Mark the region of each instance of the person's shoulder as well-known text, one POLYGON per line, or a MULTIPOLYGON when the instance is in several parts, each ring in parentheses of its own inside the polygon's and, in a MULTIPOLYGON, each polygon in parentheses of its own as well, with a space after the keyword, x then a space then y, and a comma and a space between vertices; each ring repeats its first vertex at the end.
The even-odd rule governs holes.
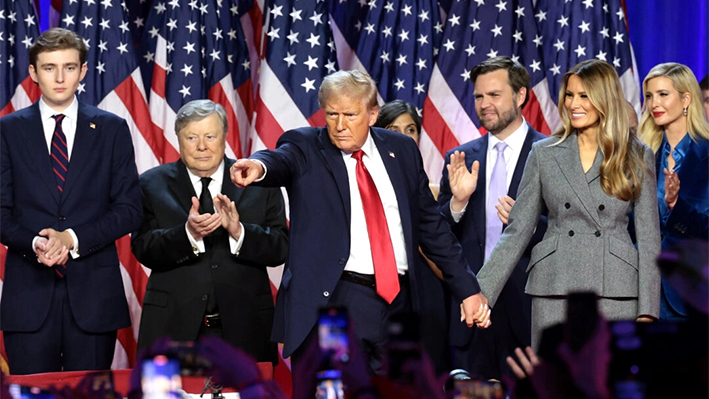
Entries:
POLYGON ((533 128, 529 123, 528 126, 528 134, 532 136, 532 141, 537 141, 542 140, 549 137, 533 128))
MULTIPOLYGON (((546 136, 537 141, 532 144, 533 149, 537 149, 537 151, 555 146, 561 141, 561 137, 552 135, 553 136, 546 136)), ((564 142, 566 142, 570 139, 568 136, 564 142)))
POLYGON ((11 123, 23 119, 29 118, 38 115, 38 110, 36 104, 17 110, 4 116, 0 117, 0 123, 11 123))
POLYGON ((446 152, 446 158, 449 158, 455 151, 459 151, 464 153, 469 154, 475 149, 486 144, 487 139, 486 136, 481 136, 477 138, 464 143, 457 146, 446 152))
POLYGON ((151 182, 164 181, 171 177, 175 176, 178 170, 179 165, 178 161, 156 166, 140 174, 139 178, 141 182, 151 182))
POLYGON ((113 113, 85 103, 79 102, 79 113, 80 117, 82 114, 86 117, 90 119, 98 119, 105 123, 111 124, 116 123, 120 123, 125 121, 125 119, 113 113))

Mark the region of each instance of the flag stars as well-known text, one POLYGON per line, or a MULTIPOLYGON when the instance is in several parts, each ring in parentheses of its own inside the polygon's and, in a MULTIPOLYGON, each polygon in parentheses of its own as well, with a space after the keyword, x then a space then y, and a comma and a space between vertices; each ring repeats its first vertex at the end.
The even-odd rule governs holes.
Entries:
POLYGON ((451 27, 453 27, 457 25, 460 25, 460 16, 453 14, 452 14, 448 20, 450 21, 451 27))
POLYGON ((532 72, 536 72, 541 70, 540 63, 540 62, 536 60, 532 60, 532 62, 529 66, 532 70, 532 72))
POLYGON ((561 67, 553 63, 553 66, 548 70, 555 76, 561 73, 560 68, 561 67))
POLYGON ((392 34, 392 28, 387 26, 382 31, 385 37, 391 36, 392 34))
POLYGON ((169 53, 175 50, 174 46, 175 46, 174 42, 167 42, 166 47, 167 52, 169 53))
POLYGON ((489 58, 497 57, 498 55, 498 51, 491 49, 487 56, 489 58))
POLYGON ((584 0, 583 3, 586 8, 587 9, 592 8, 594 7, 593 2, 593 0, 584 0))
POLYGON ((67 14, 63 20, 62 20, 65 26, 68 27, 72 25, 75 25, 74 18, 75 17, 67 14))
POLYGON ((308 60, 303 63, 303 64, 308 66, 308 69, 309 71, 315 68, 318 68, 318 63, 317 65, 318 58, 312 58, 309 54, 308 56, 308 60))
POLYGON ((173 10, 180 7, 179 0, 172 0, 167 4, 172 7, 173 10))
POLYGON ((412 15, 412 6, 410 5, 405 5, 402 9, 402 13, 406 16, 412 15))
POLYGON ((494 37, 496 37, 502 35, 502 27, 495 24, 493 29, 491 29, 491 31, 494 35, 494 37))
POLYGON ((334 61, 328 61, 325 65, 325 67, 328 71, 328 73, 332 73, 336 72, 335 63, 334 61))
POLYGON ((312 48, 320 45, 319 39, 320 37, 320 35, 315 35, 311 32, 310 36, 307 40, 306 38, 306 42, 310 43, 311 47, 312 48))
POLYGON ((203 15, 208 13, 208 4, 201 4, 199 8, 201 14, 203 15))
POLYGON ((474 3, 475 1, 478 5, 479 8, 481 6, 484 5, 484 0, 474 0, 474 3))
POLYGON ((498 8, 498 13, 502 13, 501 12, 506 10, 506 6, 507 2, 502 2, 504 1, 500 0, 497 5, 494 6, 498 8))
POLYGON ((213 59, 210 61, 220 60, 220 51, 218 51, 215 49, 214 48, 210 54, 210 57, 213 59))
POLYGON ((622 33, 618 32, 617 31, 613 38, 614 42, 615 40, 616 45, 620 43, 624 42, 623 37, 624 36, 622 33))
POLYGON ((535 35, 535 39, 532 41, 535 43, 536 47, 538 47, 542 45, 542 42, 543 36, 535 35))
POLYGON ((388 12, 387 13, 395 11, 394 10, 394 4, 391 2, 387 2, 385 5, 384 9, 388 12))
POLYGON ((191 65, 183 64, 183 68, 179 71, 183 72, 185 77, 186 77, 191 74, 193 74, 191 65))
POLYGON ((419 41, 419 45, 422 46, 429 43, 428 42, 427 35, 425 35, 421 34, 417 40, 418 43, 419 41))
POLYGON ((236 40, 237 36, 237 31, 232 28, 231 28, 227 34, 229 36, 230 40, 236 40))
POLYGON ((295 65, 296 65, 295 59, 296 55, 294 54, 290 54, 290 52, 287 52, 287 54, 285 58, 282 59, 287 63, 288 68, 289 67, 295 65))
POLYGON ((186 29, 190 31, 189 32, 190 34, 196 31, 197 31, 196 24, 196 22, 195 21, 191 21, 186 25, 186 29))
POLYGON ((191 10, 193 11, 198 8, 197 0, 193 0, 188 4, 191 10))
POLYGON ((110 29, 110 21, 102 18, 102 19, 99 25, 100 25, 102 29, 110 29))
POLYGON ((361 21, 358 20, 355 25, 354 25, 358 32, 362 31, 361 30, 362 25, 361 21))
POLYGON ((417 83, 414 89, 417 93, 417 94, 421 94, 425 92, 425 88, 423 84, 418 82, 417 83))
POLYGON ((154 62, 154 56, 155 54, 149 51, 143 56, 145 59, 145 61, 146 63, 150 63, 154 62))
POLYGON ((279 33, 280 28, 276 28, 272 26, 271 27, 268 33, 267 34, 271 39, 272 40, 280 38, 279 33))
POLYGON ((187 51, 187 55, 191 54, 192 52, 196 52, 195 47, 195 43, 193 42, 187 42, 185 46, 182 48, 187 51))
POLYGON ((314 26, 317 26, 319 24, 323 24, 322 19, 322 13, 318 13, 314 11, 313 14, 314 15, 309 18, 314 24, 314 26))
POLYGON ((605 27, 599 32, 604 38, 608 38, 610 37, 609 33, 609 29, 606 27, 605 27))
POLYGON ((397 61, 399 64, 399 66, 401 66, 408 63, 406 59, 407 59, 407 56, 403 54, 401 54, 397 57, 397 61))
POLYGON ((95 1, 93 0, 84 0, 87 6, 90 6, 95 4, 95 1))
POLYGON ((619 8, 617 12, 615 13, 618 17, 619 20, 623 20, 624 18, 624 14, 622 8, 619 8))
POLYGON ((103 63, 99 61, 97 66, 96 67, 97 72, 98 70, 99 75, 106 72, 105 67, 105 63, 103 63))
POLYGON ((223 37, 222 34, 223 30, 218 28, 214 30, 213 35, 215 37, 215 41, 217 41, 224 38, 223 37))
POLYGON ((416 61, 416 66, 421 70, 425 68, 427 68, 427 63, 425 59, 419 58, 417 62, 416 61))
POLYGON ((616 68, 620 68, 621 66, 620 59, 616 57, 615 56, 613 60, 613 64, 616 68))
POLYGON ((315 85, 314 87, 315 80, 313 79, 314 80, 308 79, 306 76, 305 81, 305 82, 301 84, 301 87, 305 88, 306 93, 307 93, 311 90, 315 90, 315 85))
POLYGON ((292 22, 299 21, 297 20, 302 20, 301 14, 302 12, 302 10, 298 10, 294 8, 289 15, 291 16, 292 22))
POLYGON ((513 37, 516 43, 523 40, 522 36, 522 32, 520 31, 515 31, 514 35, 513 33, 513 37))
POLYGON ((272 16, 272 20, 276 20, 278 16, 283 16, 282 11, 283 6, 276 6, 274 5, 270 10, 270 15, 272 16))
POLYGON ((430 19, 428 11, 422 10, 418 17, 421 21, 421 23, 424 23, 425 21, 430 19))
POLYGON ((443 46, 445 47, 447 52, 455 49, 455 42, 450 40, 451 39, 447 39, 445 44, 444 42, 443 46))
POLYGON ((156 4, 155 9, 158 14, 161 14, 165 12, 166 10, 165 3, 163 2, 158 2, 160 3, 156 4))
POLYGON ((603 61, 607 61, 607 53, 602 51, 598 51, 600 52, 596 55, 596 58, 603 61))
POLYGON ((370 23, 369 22, 365 28, 365 32, 366 30, 368 35, 373 33, 375 32, 375 28, 373 24, 370 23))
POLYGON ((80 23, 84 25, 84 29, 86 29, 90 26, 93 26, 92 20, 93 19, 85 16, 83 20, 80 23))
POLYGON ((579 44, 577 48, 578 49, 572 50, 576 53, 577 57, 578 58, 579 58, 586 55, 585 51, 585 47, 583 47, 579 44))
POLYGON ((299 33, 300 32, 294 32, 291 30, 290 29, 290 33, 287 37, 287 38, 290 42, 291 46, 294 43, 299 43, 298 37, 299 33))
POLYGON ((526 15, 524 13, 525 7, 518 6, 515 11, 516 15, 517 13, 517 18, 522 18, 526 15))
POLYGON ((382 63, 386 63, 390 61, 389 53, 385 51, 384 50, 380 56, 381 61, 382 59, 382 63))
POLYGON ((438 23, 434 26, 435 31, 438 33, 442 33, 443 31, 443 26, 440 22, 436 22, 438 23))
POLYGON ((249 60, 245 60, 241 65, 245 70, 249 70, 250 68, 250 62, 249 60))
POLYGON ((191 92, 190 91, 191 87, 187 87, 184 85, 182 85, 182 87, 178 92, 183 95, 181 96, 184 98, 188 96, 191 96, 191 92))
POLYGON ((590 23, 586 22, 587 21, 582 21, 582 22, 578 27, 581 31, 582 33, 589 32, 590 30, 590 23))
POLYGON ((464 50, 468 55, 468 57, 475 55, 475 46, 471 45, 473 44, 468 44, 468 47, 464 50))
POLYGON ((470 71, 464 68, 464 72, 460 74, 464 81, 466 81, 470 79, 470 71))
POLYGON ((32 45, 33 41, 31 37, 27 36, 25 36, 25 38, 22 42, 25 46, 25 48, 30 48, 32 45))
POLYGON ((157 27, 153 26, 149 31, 151 38, 155 38, 159 33, 159 29, 157 27))
POLYGON ((473 30, 473 32, 474 32, 480 29, 480 21, 476 20, 474 20, 470 25, 470 26, 473 30))
POLYGON ((398 36, 399 37, 401 42, 403 42, 407 40, 409 40, 409 32, 403 29, 402 29, 398 36))
POLYGON ((167 22, 167 26, 170 30, 171 31, 177 28, 177 20, 175 19, 170 18, 168 24, 167 22))
POLYGON ((137 17, 133 22, 136 27, 136 28, 140 28, 144 26, 144 18, 137 17))
POLYGON ((121 54, 126 53, 128 52, 127 47, 127 43, 119 43, 119 47, 118 45, 116 48, 120 53, 121 54))
POLYGON ((562 50, 565 50, 565 44, 561 39, 557 39, 555 43, 553 45, 556 49, 557 53, 558 52, 562 50))
POLYGON ((394 84, 394 86, 398 89, 396 90, 401 90, 405 88, 405 84, 404 80, 397 78, 394 84))
POLYGON ((127 21, 123 21, 119 26, 123 33, 130 31, 129 25, 127 21))
POLYGON ((542 22, 542 21, 546 20, 546 12, 539 10, 537 14, 535 14, 535 18, 537 18, 538 22, 542 22))
POLYGON ((556 21, 560 24, 560 28, 562 28, 565 26, 569 26, 568 19, 569 18, 563 15, 562 15, 559 20, 556 21))

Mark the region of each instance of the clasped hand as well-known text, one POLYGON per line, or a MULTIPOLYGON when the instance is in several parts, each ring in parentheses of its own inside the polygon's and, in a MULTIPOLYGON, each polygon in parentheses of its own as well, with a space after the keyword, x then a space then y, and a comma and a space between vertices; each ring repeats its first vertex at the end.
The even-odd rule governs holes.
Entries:
POLYGON ((40 262, 46 266, 51 267, 57 265, 65 265, 68 260, 69 252, 74 246, 73 240, 69 232, 65 231, 59 232, 51 228, 45 228, 39 232, 40 238, 35 241, 34 250, 40 262))
POLYGON ((187 223, 187 227, 191 235, 198 241, 212 233, 220 227, 224 227, 233 238, 238 239, 242 232, 239 214, 233 201, 223 194, 218 194, 213 200, 214 205, 216 212, 212 214, 209 213, 199 214, 199 201, 194 195, 192 198, 192 206, 189 212, 187 223))
POLYGON ((481 293, 471 295, 471 296, 463 300, 460 306, 461 308, 461 322, 465 321, 468 327, 472 327, 474 323, 479 328, 488 328, 491 324, 490 315, 491 317, 491 310, 489 307, 487 298, 481 293))

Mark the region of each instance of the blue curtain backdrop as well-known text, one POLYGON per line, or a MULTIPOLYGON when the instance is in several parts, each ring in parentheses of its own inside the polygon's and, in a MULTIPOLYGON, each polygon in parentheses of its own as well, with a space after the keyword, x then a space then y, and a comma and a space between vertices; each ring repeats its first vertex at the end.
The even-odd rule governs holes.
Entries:
MULTIPOLYGON (((641 81, 654 65, 665 62, 677 62, 690 66, 699 80, 709 72, 709 0, 625 0, 627 9, 630 39, 635 52, 641 81)), ((50 0, 39 0, 40 26, 42 32, 48 28, 50 0)), ((444 6, 452 0, 440 0, 444 6)))

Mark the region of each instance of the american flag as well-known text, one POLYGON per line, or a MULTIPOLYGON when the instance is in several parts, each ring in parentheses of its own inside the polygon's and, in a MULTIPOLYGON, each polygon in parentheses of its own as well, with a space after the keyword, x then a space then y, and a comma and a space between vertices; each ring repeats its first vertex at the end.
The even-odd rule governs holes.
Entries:
MULTIPOLYGON (((364 69, 377 81, 381 103, 399 98, 414 104, 422 111, 424 128, 420 144, 427 172, 433 181, 439 180, 446 150, 479 136, 468 72, 481 61, 495 55, 511 55, 527 68, 532 78, 533 96, 523 115, 538 130, 548 133, 560 126, 556 104, 560 76, 573 64, 595 56, 615 64, 624 86, 626 97, 639 108, 639 93, 621 0, 537 0, 491 0, 447 1, 419 0, 124 0, 66 0, 57 24, 79 32, 89 43, 88 74, 80 89, 79 99, 126 117, 133 134, 139 172, 178 158, 177 141, 173 129, 175 114, 181 105, 195 98, 209 98, 224 105, 230 115, 228 156, 247 156, 255 150, 274 146, 281 132, 295 127, 325 124, 317 103, 317 91, 323 77, 338 69, 364 69)), ((0 116, 36 102, 40 92, 27 76, 27 48, 39 33, 31 0, 0 0, 0 116)), ((133 328, 121 333, 116 366, 125 367, 131 360, 147 273, 131 255, 128 236, 118 242, 127 295, 133 314, 133 328)), ((275 290, 281 277, 271 273, 275 290)))

